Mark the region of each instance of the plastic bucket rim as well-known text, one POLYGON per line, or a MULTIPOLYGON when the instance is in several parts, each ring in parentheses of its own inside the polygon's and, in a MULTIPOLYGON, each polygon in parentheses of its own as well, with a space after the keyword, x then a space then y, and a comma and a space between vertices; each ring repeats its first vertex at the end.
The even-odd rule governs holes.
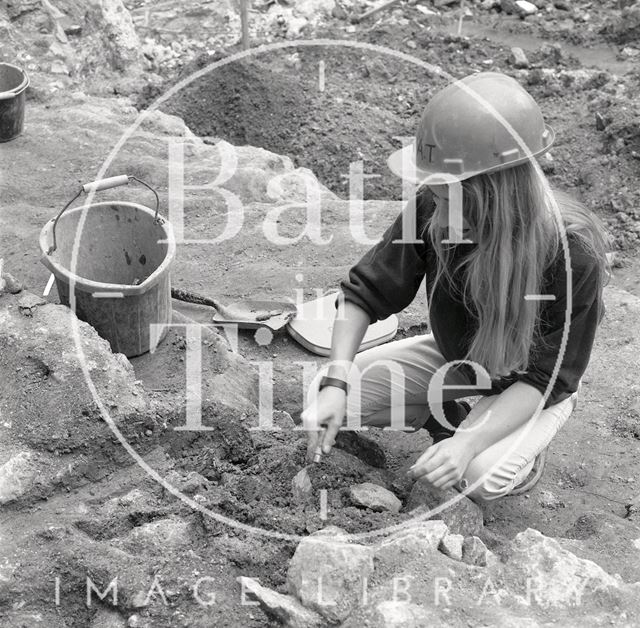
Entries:
POLYGON ((21 83, 16 87, 9 90, 4 91, 0 91, 0 100, 8 99, 14 97, 18 96, 27 89, 30 83, 30 79, 28 74, 25 70, 20 67, 10 63, 6 62, 0 62, 0 66, 6 66, 12 68, 16 70, 23 75, 23 79, 21 83))
MULTIPOLYGON (((175 257, 176 249, 176 243, 171 223, 163 217, 163 222, 158 225, 165 231, 166 237, 163 241, 167 243, 167 251, 161 264, 139 285, 106 283, 94 281, 80 276, 53 259, 47 254, 51 241, 50 237, 51 229, 55 218, 49 219, 40 232, 39 243, 42 255, 41 261, 54 275, 57 279, 64 280, 67 284, 73 281, 75 289, 85 292, 120 293, 126 296, 133 296, 143 294, 156 285, 159 277, 169 268, 175 257)), ((155 218, 156 212, 145 206, 137 203, 122 201, 105 201, 71 208, 63 215, 69 215, 91 208, 117 205, 131 207, 141 210, 146 214, 155 218)))

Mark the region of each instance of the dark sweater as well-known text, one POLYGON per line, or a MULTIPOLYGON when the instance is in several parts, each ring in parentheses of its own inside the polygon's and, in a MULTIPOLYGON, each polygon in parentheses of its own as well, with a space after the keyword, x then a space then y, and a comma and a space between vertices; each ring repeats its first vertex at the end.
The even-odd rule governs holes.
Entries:
MULTIPOLYGON (((425 230, 434 207, 431 195, 423 192, 416 200, 417 239, 422 241, 415 244, 393 242, 402 238, 402 213, 384 234, 381 241, 368 251, 350 271, 348 280, 341 282, 345 300, 355 303, 368 313, 372 322, 383 319, 406 308, 414 298, 425 275, 427 295, 431 295, 436 269, 436 255, 425 230)), ((598 262, 593 256, 587 253, 577 239, 568 232, 567 236, 572 270, 572 306, 570 327, 563 358, 545 407, 562 401, 575 392, 589 361, 596 330, 603 311, 598 262)), ((533 344, 527 371, 492 380, 492 388, 478 393, 497 394, 518 380, 531 385, 544 394, 550 382, 560 351, 566 316, 566 293, 567 281, 564 252, 562 246, 557 257, 544 273, 542 294, 555 294, 555 301, 541 301, 540 338, 533 344)), ((459 296, 446 282, 439 282, 429 306, 429 321, 437 344, 446 361, 463 360, 478 324, 459 296)), ((464 255, 473 244, 458 244, 454 255, 464 255)), ((465 365, 470 376, 472 382, 477 380, 471 368, 465 365)))

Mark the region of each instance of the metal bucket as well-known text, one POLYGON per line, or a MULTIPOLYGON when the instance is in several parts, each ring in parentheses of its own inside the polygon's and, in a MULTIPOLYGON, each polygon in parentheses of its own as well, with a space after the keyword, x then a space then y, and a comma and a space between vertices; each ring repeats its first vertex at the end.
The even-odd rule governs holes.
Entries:
POLYGON ((158 215, 159 198, 156 192, 145 183, 133 177, 122 175, 84 185, 78 193, 55 218, 46 223, 40 234, 41 261, 54 274, 60 299, 64 305, 70 305, 70 289, 74 290, 76 315, 94 327, 98 333, 110 343, 112 350, 133 357, 147 352, 165 337, 172 315, 171 300, 170 269, 174 259, 176 248, 174 235, 170 223, 158 215), (83 193, 102 190, 126 184, 132 180, 138 181, 153 191, 156 197, 156 211, 135 203, 123 202, 103 202, 67 209, 83 193), (160 334, 154 334, 151 329, 153 324, 165 326, 160 334))
POLYGON ((9 141, 19 136, 23 132, 26 95, 26 90, 29 84, 29 79, 26 73, 18 67, 8 63, 0 63, 0 142, 9 141))

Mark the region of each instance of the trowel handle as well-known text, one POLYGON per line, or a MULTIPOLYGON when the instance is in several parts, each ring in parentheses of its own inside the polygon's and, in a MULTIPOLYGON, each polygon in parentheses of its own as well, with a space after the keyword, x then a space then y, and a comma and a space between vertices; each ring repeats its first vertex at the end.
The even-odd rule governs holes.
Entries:
POLYGON ((85 194, 92 192, 95 192, 129 184, 129 175, 120 175, 94 181, 83 185, 82 188, 85 194))

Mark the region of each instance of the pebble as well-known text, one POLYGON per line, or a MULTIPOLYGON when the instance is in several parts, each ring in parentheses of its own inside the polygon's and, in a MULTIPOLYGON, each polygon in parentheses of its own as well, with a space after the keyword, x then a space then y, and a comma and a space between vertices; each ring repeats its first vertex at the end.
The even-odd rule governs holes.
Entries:
POLYGON ((605 120, 603 116, 598 112, 596 112, 595 115, 596 129, 599 131, 603 131, 606 127, 607 125, 605 120))
POLYGON ((527 57, 522 48, 518 47, 512 47, 511 50, 511 60, 515 68, 522 69, 529 67, 529 62, 527 57))
POLYGON ((294 501, 298 503, 303 503, 309 500, 312 494, 312 484, 307 471, 306 468, 304 468, 296 474, 292 480, 292 490, 294 501))
POLYGON ((550 491, 546 490, 542 490, 539 497, 540 505, 544 508, 554 510, 565 507, 565 504, 554 494, 550 491))
POLYGON ((518 13, 522 16, 529 16, 534 14, 538 12, 536 5, 531 3, 526 0, 516 0, 515 4, 518 9, 518 13))

